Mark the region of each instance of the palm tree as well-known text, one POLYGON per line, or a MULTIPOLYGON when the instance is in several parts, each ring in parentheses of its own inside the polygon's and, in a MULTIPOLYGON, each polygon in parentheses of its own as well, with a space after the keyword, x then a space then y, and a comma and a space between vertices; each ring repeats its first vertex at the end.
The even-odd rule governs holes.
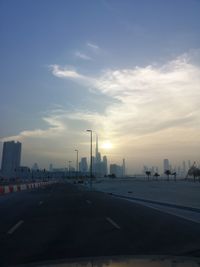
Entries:
POLYGON ((175 172, 172 173, 172 174, 174 177, 174 181, 176 181, 176 177, 177 173, 175 172))
MULTIPOLYGON (((196 181, 196 177, 200 177, 200 169, 196 167, 195 166, 194 164, 188 171, 187 177, 188 176, 193 176, 194 182, 196 181)), ((199 180, 200 182, 200 179, 199 180)))
POLYGON ((168 179, 169 182, 169 176, 171 175, 171 171, 170 170, 166 170, 165 173, 167 175, 168 179))
POLYGON ((154 175, 154 178, 155 176, 157 181, 158 179, 158 178, 160 175, 156 172, 154 175))
POLYGON ((147 171, 145 172, 148 178, 148 182, 149 180, 150 175, 151 177, 151 172, 149 171, 147 171))

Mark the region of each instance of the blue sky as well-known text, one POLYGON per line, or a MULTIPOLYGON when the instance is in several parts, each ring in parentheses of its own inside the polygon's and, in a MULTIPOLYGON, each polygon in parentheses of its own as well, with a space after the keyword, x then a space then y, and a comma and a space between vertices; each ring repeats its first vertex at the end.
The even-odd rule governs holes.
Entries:
POLYGON ((88 153, 87 135, 81 134, 88 126, 99 132, 101 142, 108 140, 113 143, 113 150, 103 152, 108 154, 111 160, 119 162, 123 156, 136 163, 135 168, 143 163, 158 165, 161 158, 168 157, 175 161, 181 161, 184 157, 197 160, 198 153, 191 142, 186 145, 186 150, 182 151, 182 145, 188 135, 194 139, 199 130, 195 128, 198 123, 198 85, 200 36, 199 32, 200 20, 200 1, 196 0, 122 0, 77 1, 53 0, 26 0, 22 1, 0 0, 0 31, 1 35, 0 48, 0 120, 1 124, 0 137, 2 141, 15 138, 23 141, 23 164, 31 164, 38 160, 45 166, 50 162, 61 166, 68 158, 72 157, 74 147, 78 146, 84 155, 88 153), (171 147, 165 144, 172 134, 173 138, 171 147), (165 99, 169 102, 167 107, 163 106, 165 99), (132 151, 136 151, 138 156, 133 155, 132 151), (175 102, 173 97, 182 101, 175 102), (155 103, 160 103, 156 110, 155 103), (179 126, 174 128, 177 121, 179 126), (181 88, 181 81, 185 85, 181 88), (152 143, 156 139, 161 141, 152 143), (155 81, 161 82, 155 85, 155 81))

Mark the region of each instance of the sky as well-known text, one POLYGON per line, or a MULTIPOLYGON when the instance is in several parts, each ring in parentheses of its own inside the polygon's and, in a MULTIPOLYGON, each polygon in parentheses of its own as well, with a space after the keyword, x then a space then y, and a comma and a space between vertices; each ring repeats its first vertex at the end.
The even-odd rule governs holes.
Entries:
POLYGON ((35 161, 42 167, 46 167, 52 162, 56 168, 65 166, 70 159, 75 166, 76 155, 74 150, 78 148, 80 156, 89 156, 89 135, 85 129, 92 129, 99 137, 99 145, 102 153, 107 155, 110 162, 122 163, 122 158, 126 159, 127 168, 129 173, 139 172, 144 164, 150 166, 161 166, 163 158, 168 158, 175 166, 183 160, 200 161, 200 33, 200 0, 194 0, 84 0, 0 0, 0 124, 0 153, 4 140, 20 140, 23 146, 22 164, 32 166, 35 161))

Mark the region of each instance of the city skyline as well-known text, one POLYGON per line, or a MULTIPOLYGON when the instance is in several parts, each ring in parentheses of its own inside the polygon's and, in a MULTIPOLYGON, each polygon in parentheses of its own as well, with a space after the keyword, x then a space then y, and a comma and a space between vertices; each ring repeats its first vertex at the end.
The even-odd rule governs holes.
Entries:
POLYGON ((112 163, 121 164, 121 160, 125 157, 128 173, 140 172, 144 164, 162 167, 162 159, 168 158, 177 165, 184 160, 198 161, 200 148, 198 140, 200 132, 200 108, 199 104, 200 94, 200 45, 199 24, 200 2, 195 0, 187 1, 176 0, 170 1, 143 0, 139 1, 92 1, 68 1, 60 0, 59 4, 55 1, 4 1, 0 3, 1 28, 0 63, 1 76, 0 81, 0 118, 1 122, 0 141, 0 156, 2 153, 4 141, 15 140, 23 143, 22 164, 31 166, 36 161, 47 168, 51 162, 56 166, 62 166, 69 160, 75 159, 74 149, 79 148, 81 158, 89 154, 89 140, 85 130, 92 129, 97 132, 100 140, 99 144, 102 154, 106 154, 112 163))
MULTIPOLYGON (((96 140, 93 144, 95 148, 95 156, 92 156, 92 174, 100 178, 114 173, 118 177, 122 177, 136 175, 146 175, 147 170, 153 176, 156 172, 160 175, 165 175, 165 172, 169 170, 171 173, 175 173, 179 177, 185 177, 192 166, 200 168, 200 163, 195 161, 192 163, 190 159, 179 162, 176 164, 168 159, 163 159, 163 165, 155 166, 143 165, 143 168, 141 169, 141 173, 137 171, 137 167, 133 172, 127 171, 125 160, 125 158, 122 159, 121 164, 118 164, 109 159, 109 161, 106 155, 102 156, 98 148, 98 136, 96 133, 96 140)), ((40 167, 40 163, 36 162, 31 166, 26 166, 21 163, 21 154, 23 154, 21 148, 23 143, 13 141, 8 141, 3 143, 3 150, 1 162, 1 167, 0 171, 2 175, 13 177, 14 176, 22 171, 24 172, 24 175, 31 170, 34 171, 48 171, 52 172, 57 171, 66 171, 75 173, 77 171, 85 175, 89 175, 90 165, 90 156, 85 156, 80 158, 76 157, 76 160, 67 160, 64 165, 60 166, 56 166, 52 163, 49 163, 49 167, 45 166, 40 167)), ((73 151, 80 153, 77 149, 73 151)))

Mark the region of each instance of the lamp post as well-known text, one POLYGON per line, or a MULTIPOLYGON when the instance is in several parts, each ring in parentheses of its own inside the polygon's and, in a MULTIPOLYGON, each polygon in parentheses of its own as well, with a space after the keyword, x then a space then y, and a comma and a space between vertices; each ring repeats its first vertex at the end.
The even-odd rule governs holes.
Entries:
POLYGON ((90 132, 90 142, 91 140, 90 145, 90 188, 92 188, 92 130, 87 130, 87 132, 90 132))
POLYGON ((70 168, 71 166, 70 165, 71 161, 68 161, 68 173, 70 177, 70 168))
POLYGON ((78 164, 79 159, 78 156, 79 152, 76 148, 75 150, 77 158, 76 156, 76 168, 77 176, 78 178, 78 173, 79 169, 78 164))

